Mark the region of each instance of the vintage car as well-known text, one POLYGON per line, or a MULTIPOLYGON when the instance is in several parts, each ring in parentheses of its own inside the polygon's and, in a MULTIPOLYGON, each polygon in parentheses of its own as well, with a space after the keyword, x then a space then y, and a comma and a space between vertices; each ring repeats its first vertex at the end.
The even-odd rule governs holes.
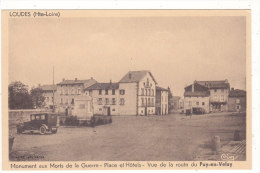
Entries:
POLYGON ((31 114, 30 117, 30 121, 22 123, 17 125, 17 133, 21 133, 25 131, 32 131, 30 132, 39 131, 40 133, 41 134, 46 134, 47 132, 56 133, 57 133, 58 128, 57 125, 57 114, 51 113, 39 113, 35 114, 31 114))
POLYGON ((200 107, 195 107, 197 108, 193 108, 193 114, 205 114, 205 109, 204 109, 200 107))

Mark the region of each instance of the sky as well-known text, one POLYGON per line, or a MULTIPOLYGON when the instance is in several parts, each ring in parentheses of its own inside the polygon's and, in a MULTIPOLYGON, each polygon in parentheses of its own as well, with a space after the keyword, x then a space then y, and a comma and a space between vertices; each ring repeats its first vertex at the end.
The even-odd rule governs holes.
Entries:
POLYGON ((185 86, 189 85, 195 80, 221 80, 228 79, 231 86, 237 89, 245 89, 246 69, 246 18, 242 16, 229 16, 215 17, 199 16, 195 17, 185 16, 181 17, 175 16, 166 16, 164 17, 95 17, 73 18, 37 18, 9 19, 9 47, 8 63, 9 83, 18 80, 31 87, 40 84, 52 84, 53 66, 55 69, 55 83, 61 82, 63 78, 68 79, 88 79, 92 77, 99 82, 118 82, 128 71, 141 70, 147 70, 151 71, 159 86, 166 88, 169 86, 174 96, 183 96, 185 86))

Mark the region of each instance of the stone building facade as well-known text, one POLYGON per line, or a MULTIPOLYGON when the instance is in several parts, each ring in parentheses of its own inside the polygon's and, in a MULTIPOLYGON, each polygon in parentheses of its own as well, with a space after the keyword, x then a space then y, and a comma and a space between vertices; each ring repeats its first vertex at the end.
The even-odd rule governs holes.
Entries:
POLYGON ((158 86, 156 86, 156 114, 159 115, 164 115, 168 114, 168 98, 169 90, 166 89, 158 86))
POLYGON ((57 91, 57 86, 55 85, 39 85, 39 88, 42 89, 43 93, 44 98, 45 96, 44 104, 45 102, 45 106, 44 107, 48 109, 53 109, 53 104, 54 106, 58 103, 56 103, 56 99, 55 99, 57 95, 56 89, 57 91), (54 95, 54 99, 53 97, 54 95))
POLYGON ((195 109, 202 108, 206 114, 210 112, 210 107, 209 103, 210 97, 210 92, 208 88, 201 85, 197 83, 195 83, 185 87, 184 98, 184 113, 189 113, 187 112, 193 113, 195 109))
POLYGON ((125 102, 125 106, 121 108, 121 110, 122 114, 139 115, 151 115, 155 114, 155 104, 156 90, 155 88, 157 84, 151 72, 149 71, 129 71, 119 82, 119 90, 123 91, 125 94, 124 93, 125 102))
POLYGON ((210 92, 209 102, 210 106, 210 112, 223 112, 228 111, 228 102, 230 87, 228 80, 222 80, 218 81, 195 81, 193 82, 204 86, 208 88, 210 92))
POLYGON ((66 112, 64 113, 71 115, 74 109, 74 107, 75 99, 79 98, 83 95, 85 94, 84 91, 84 89, 98 82, 94 79, 93 78, 85 80, 78 80, 76 77, 75 80, 67 80, 63 79, 63 81, 57 84, 56 96, 55 101, 56 99, 57 108, 56 112, 66 112))
POLYGON ((237 89, 235 91, 234 88, 232 88, 229 94, 228 105, 228 111, 233 112, 246 112, 246 91, 237 89))

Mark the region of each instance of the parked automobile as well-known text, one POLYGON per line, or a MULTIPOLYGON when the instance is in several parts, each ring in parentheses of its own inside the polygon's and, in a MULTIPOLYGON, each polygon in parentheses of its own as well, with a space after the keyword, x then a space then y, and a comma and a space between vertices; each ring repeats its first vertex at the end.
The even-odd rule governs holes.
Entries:
POLYGON ((39 131, 41 135, 42 134, 47 134, 45 133, 50 132, 54 134, 57 133, 58 128, 57 125, 57 114, 51 113, 39 113, 35 114, 31 114, 30 117, 30 121, 22 123, 17 125, 17 133, 22 133, 25 131, 31 131, 31 132, 35 131, 39 131))
POLYGON ((200 107, 195 107, 197 108, 193 108, 193 114, 204 114, 205 112, 205 110, 204 109, 200 107))

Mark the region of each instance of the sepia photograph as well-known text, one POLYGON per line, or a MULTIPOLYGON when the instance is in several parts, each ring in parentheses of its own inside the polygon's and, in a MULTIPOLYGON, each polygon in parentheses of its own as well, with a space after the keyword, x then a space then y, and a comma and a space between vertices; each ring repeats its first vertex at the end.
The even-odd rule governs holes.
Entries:
MULTIPOLYGON (((183 11, 169 10, 87 10, 80 11, 74 10, 6 10, 7 32, 7 57, 3 57, 6 61, 8 93, 7 99, 8 123, 8 133, 5 137, 8 143, 8 163, 23 163, 47 161, 87 161, 125 161, 125 167, 143 167, 142 161, 178 161, 179 165, 173 166, 185 168, 190 161, 198 162, 199 166, 232 167, 235 161, 247 162, 250 154, 247 144, 251 144, 251 136, 246 135, 250 132, 248 106, 250 74, 248 74, 250 67, 248 54, 249 42, 248 28, 250 11, 244 10, 229 11, 199 10, 188 13, 183 11), (213 161, 214 165, 207 165, 208 161, 213 161)), ((109 162, 102 164, 102 168, 118 167, 109 162)), ((11 164, 11 168, 18 168, 18 164, 11 164)), ((100 163, 89 167, 100 167, 100 163)))

